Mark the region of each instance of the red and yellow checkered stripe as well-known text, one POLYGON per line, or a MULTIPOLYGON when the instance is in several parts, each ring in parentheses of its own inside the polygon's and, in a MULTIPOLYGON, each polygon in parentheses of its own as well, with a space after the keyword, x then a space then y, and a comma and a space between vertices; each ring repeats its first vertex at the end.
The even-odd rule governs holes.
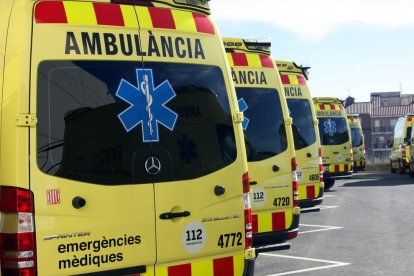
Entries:
POLYGON ((208 17, 200 13, 164 8, 140 6, 122 5, 105 3, 87 2, 63 1, 42 1, 36 4, 34 15, 36 24, 61 24, 84 25, 95 25, 116 26, 138 28, 137 14, 139 19, 139 24, 141 28, 156 29, 172 29, 182 31, 203 33, 213 35, 216 33, 213 25, 208 17))
POLYGON ((244 266, 244 255, 238 255, 234 256, 230 256, 221 258, 204 260, 200 260, 189 263, 182 264, 171 266, 156 266, 155 273, 152 267, 147 266, 147 272, 140 275, 141 276, 197 276, 201 275, 212 276, 237 276, 243 274, 244 266))
POLYGON ((315 110, 344 110, 344 109, 343 105, 339 104, 315 104, 315 110))
POLYGON ((365 163, 367 163, 363 160, 356 160, 358 161, 354 161, 353 164, 356 168, 357 167, 365 166, 365 163))
POLYGON ((325 172, 347 172, 352 170, 352 165, 348 164, 330 164, 328 170, 323 171, 325 172))
POLYGON ((249 53, 237 53, 233 52, 231 53, 227 53, 227 57, 230 65, 232 67, 238 66, 245 67, 255 67, 274 68, 274 64, 272 59, 269 56, 261 54, 249 53))
POLYGON ((299 186, 299 200, 312 199, 316 198, 319 194, 320 185, 318 184, 300 185, 299 186))
POLYGON ((254 234, 259 233, 277 231, 282 231, 287 229, 291 226, 293 218, 293 214, 292 210, 288 210, 288 211, 268 213, 256 214, 252 215, 252 225, 253 229, 252 230, 254 234))
POLYGON ((283 85, 295 85, 297 86, 302 85, 306 85, 306 80, 303 76, 299 75, 287 74, 280 74, 281 80, 283 85))

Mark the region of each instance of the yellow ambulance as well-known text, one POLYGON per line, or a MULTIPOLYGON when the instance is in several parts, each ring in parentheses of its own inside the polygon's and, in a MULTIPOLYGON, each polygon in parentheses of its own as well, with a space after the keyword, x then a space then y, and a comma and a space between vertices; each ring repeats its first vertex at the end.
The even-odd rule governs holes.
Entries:
POLYGON ((232 78, 235 85, 240 110, 244 113, 243 127, 244 131, 250 181, 252 188, 251 198, 253 217, 253 245, 257 252, 271 251, 278 247, 277 244, 296 237, 298 232, 300 210, 298 206, 297 189, 296 162, 291 125, 292 121, 288 114, 287 106, 277 68, 270 55, 270 42, 232 38, 223 38, 224 43, 231 69, 232 78))
POLYGON ((298 165, 297 171, 299 184, 299 206, 302 208, 313 207, 322 203, 323 199, 323 177, 322 152, 319 135, 318 124, 310 91, 306 79, 305 69, 290 61, 276 61, 284 88, 285 97, 286 97, 290 115, 293 119, 293 123, 292 127, 297 161, 298 165))
POLYGON ((351 133, 351 138, 353 153, 353 172, 365 170, 366 160, 366 155, 364 139, 359 114, 347 114, 348 122, 351 133))
POLYGON ((323 175, 324 185, 324 189, 328 190, 333 187, 335 180, 340 177, 349 176, 352 174, 353 158, 353 152, 351 142, 350 132, 346 113, 344 107, 339 99, 327 97, 316 97, 318 98, 313 98, 315 110, 319 123, 319 131, 322 148, 322 157, 324 173, 323 175))
POLYGON ((64 1, 0 0, 0 99, 1 103, 0 194, 1 227, 0 262, 2 275, 166 275, 170 276, 193 275, 252 275, 255 255, 251 245, 251 213, 249 197, 249 180, 242 127, 243 115, 239 110, 222 41, 209 16, 209 5, 203 0, 186 1, 182 0, 144 1, 136 0, 64 1))
POLYGON ((410 158, 410 151, 411 137, 414 114, 408 114, 405 116, 399 118, 395 126, 393 136, 393 140, 391 144, 390 163, 391 172, 394 173, 398 170, 401 174, 405 173, 406 169, 410 169, 411 173, 410 158))
POLYGON ((411 118, 412 121, 409 142, 409 172, 411 177, 414 177, 414 132, 412 131, 412 127, 413 121, 411 118))

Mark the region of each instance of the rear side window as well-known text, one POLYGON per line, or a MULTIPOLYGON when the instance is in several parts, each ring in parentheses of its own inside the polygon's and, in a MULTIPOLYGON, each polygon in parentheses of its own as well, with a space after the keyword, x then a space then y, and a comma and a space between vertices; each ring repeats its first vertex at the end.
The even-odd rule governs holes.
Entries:
POLYGON ((167 80, 171 88, 166 88, 173 94, 165 97, 164 90, 147 98, 138 90, 137 73, 142 67, 142 63, 131 62, 65 61, 43 61, 38 68, 38 81, 37 104, 38 116, 37 139, 37 166, 45 173, 60 177, 86 182, 110 185, 182 180, 200 177, 225 167, 236 160, 236 149, 234 132, 223 75, 220 68, 211 66, 157 63, 145 63, 145 69, 151 69, 155 88, 167 80), (129 83, 128 87, 135 92, 128 92, 131 97, 139 97, 144 104, 138 106, 140 111, 129 118, 136 126, 128 132, 119 116, 132 106, 115 95, 122 80, 129 83), (151 156, 157 157, 161 164, 161 170, 155 178, 146 171, 144 163, 151 156), (143 124, 150 121, 157 122, 151 130, 152 140, 145 141, 143 124), (146 99, 152 112, 148 114, 146 99), (162 118, 166 113, 170 119, 162 118))
POLYGON ((305 99, 288 99, 287 101, 290 114, 293 120, 292 130, 295 144, 295 149, 298 150, 302 149, 311 145, 316 142, 315 128, 313 122, 311 107, 309 101, 305 99))
POLYGON ((358 147, 362 145, 363 143, 363 139, 362 132, 360 128, 351 128, 351 138, 352 146, 354 147, 358 147))
POLYGON ((321 145, 339 145, 345 143, 349 141, 349 136, 346 119, 342 118, 319 118, 319 131, 321 139, 321 145))
POLYGON ((248 124, 243 124, 247 156, 249 162, 260 161, 278 155, 287 149, 287 142, 286 133, 280 99, 277 90, 273 89, 259 88, 236 88, 237 97, 239 100, 239 107, 244 113, 244 117, 248 119, 248 124))

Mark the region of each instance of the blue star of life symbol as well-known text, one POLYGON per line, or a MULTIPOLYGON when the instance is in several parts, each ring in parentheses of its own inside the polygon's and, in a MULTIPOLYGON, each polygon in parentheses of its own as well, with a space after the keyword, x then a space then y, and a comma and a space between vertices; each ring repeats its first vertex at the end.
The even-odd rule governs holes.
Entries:
POLYGON ((142 132, 143 142, 159 142, 158 123, 172 131, 179 116, 165 105, 176 96, 176 95, 168 80, 166 80, 154 88, 152 69, 136 69, 137 81, 137 87, 122 78, 115 96, 130 104, 128 108, 117 116, 120 120, 127 132, 129 132, 141 124, 142 132))
POLYGON ((325 121, 324 122, 324 128, 325 126, 324 130, 326 134, 327 133, 330 135, 328 136, 333 136, 333 134, 337 132, 336 127, 336 123, 330 118, 325 121))
MULTIPOLYGON (((239 110, 242 112, 246 111, 248 108, 248 106, 244 99, 245 98, 240 98, 238 101, 239 110)), ((244 117, 242 124, 243 130, 246 130, 248 126, 249 122, 249 119, 246 117, 244 117)))

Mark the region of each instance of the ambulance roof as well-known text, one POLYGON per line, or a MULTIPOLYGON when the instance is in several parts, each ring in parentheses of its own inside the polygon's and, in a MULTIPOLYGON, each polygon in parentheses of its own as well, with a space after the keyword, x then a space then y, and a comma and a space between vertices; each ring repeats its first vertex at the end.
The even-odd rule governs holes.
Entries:
POLYGON ((226 51, 236 50, 239 51, 269 55, 270 57, 271 51, 271 44, 270 40, 264 39, 252 39, 230 38, 222 38, 226 51))
POLYGON ((335 104, 342 104, 342 103, 338 98, 328 97, 316 97, 314 98, 313 99, 314 103, 318 103, 335 104))

